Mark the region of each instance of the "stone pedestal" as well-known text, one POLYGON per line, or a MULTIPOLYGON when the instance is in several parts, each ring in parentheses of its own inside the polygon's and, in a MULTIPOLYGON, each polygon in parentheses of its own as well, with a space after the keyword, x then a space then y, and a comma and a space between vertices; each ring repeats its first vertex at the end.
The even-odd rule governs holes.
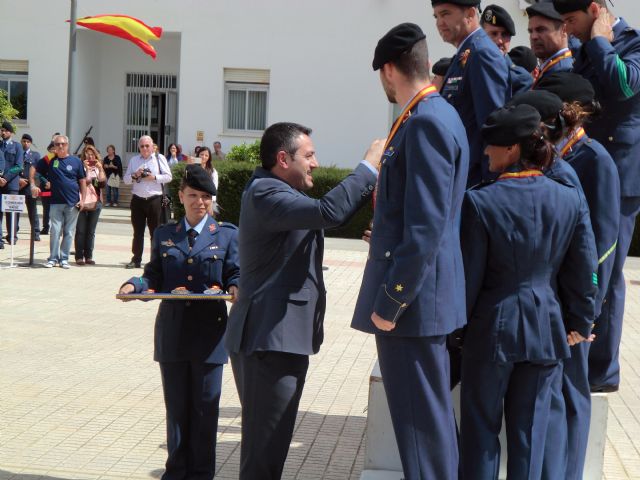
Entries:
MULTIPOLYGON (((370 376, 370 382, 365 446, 364 469, 361 476, 361 480, 403 480, 402 468, 378 363, 376 362, 370 376)), ((592 407, 591 424, 584 475, 584 480, 600 480, 602 475, 607 423, 608 401, 606 394, 592 394, 592 407)), ((504 427, 500 435, 500 442, 502 446, 500 479, 506 478, 506 440, 504 427)), ((456 417, 459 418, 459 388, 457 387, 452 393, 456 417)))

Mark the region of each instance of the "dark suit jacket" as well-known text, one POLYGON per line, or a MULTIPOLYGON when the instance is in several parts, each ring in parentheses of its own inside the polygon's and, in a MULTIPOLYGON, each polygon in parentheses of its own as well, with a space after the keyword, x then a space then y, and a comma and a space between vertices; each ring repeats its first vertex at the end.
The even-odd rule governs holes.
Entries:
MULTIPOLYGON (((23 169, 23 149, 21 144, 12 139, 11 139, 3 146, 0 145, 0 149, 3 152, 5 161, 3 177, 8 182, 1 190, 5 193, 9 193, 18 192, 19 188, 19 178, 23 169)), ((2 143, 0 139, 0 144, 2 143)))
POLYGON ((464 277, 459 236, 460 211, 467 178, 469 151, 464 127, 455 109, 436 93, 420 102, 395 135, 383 156, 369 255, 351 327, 370 333, 404 336, 432 336, 445 335, 464 325, 466 321, 464 298, 464 277), (389 334, 378 330, 370 319, 374 311, 385 319, 397 322, 396 328, 389 334))
POLYGON ((377 176, 366 166, 361 164, 342 182, 320 199, 310 198, 261 167, 256 169, 243 194, 241 206, 239 244, 241 273, 238 299, 230 311, 226 343, 229 351, 249 354, 257 350, 286 352, 305 355, 317 353, 323 339, 323 322, 325 310, 325 287, 322 272, 323 246, 323 229, 340 226, 371 197, 377 176))
MULTIPOLYGON (((127 283, 134 284, 136 294, 150 288, 158 292, 169 292, 177 287, 182 286, 195 293, 201 293, 216 283, 225 290, 238 283, 239 271, 237 245, 237 229, 233 224, 219 223, 210 216, 190 252, 183 220, 178 223, 160 226, 154 231, 151 260, 145 267, 143 276, 131 278, 127 283)), ((227 354, 224 348, 224 334, 227 321, 227 311, 225 301, 196 301, 162 300, 156 318, 154 359, 160 362, 189 361, 220 364, 227 362, 227 354)))
POLYGON ((586 201, 577 189, 544 176, 500 180, 484 187, 468 191, 464 201, 461 233, 466 281, 467 306, 469 319, 463 350, 465 356, 495 362, 554 361, 571 356, 565 334, 573 329, 585 337, 590 334, 595 314, 595 297, 597 289, 597 254, 586 201))

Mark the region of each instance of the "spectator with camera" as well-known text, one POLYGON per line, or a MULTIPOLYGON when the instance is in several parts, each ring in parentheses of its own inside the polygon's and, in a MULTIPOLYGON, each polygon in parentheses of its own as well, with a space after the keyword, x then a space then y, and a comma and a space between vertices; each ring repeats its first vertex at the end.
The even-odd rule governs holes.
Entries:
POLYGON ((171 171, 164 156, 155 154, 153 140, 147 135, 140 137, 138 144, 140 154, 131 158, 123 178, 124 183, 132 185, 132 197, 130 206, 131 212, 131 221, 133 229, 132 252, 132 260, 124 267, 129 268, 141 268, 144 240, 145 225, 148 226, 151 239, 156 228, 161 223, 163 189, 162 185, 168 183, 172 180, 171 171))

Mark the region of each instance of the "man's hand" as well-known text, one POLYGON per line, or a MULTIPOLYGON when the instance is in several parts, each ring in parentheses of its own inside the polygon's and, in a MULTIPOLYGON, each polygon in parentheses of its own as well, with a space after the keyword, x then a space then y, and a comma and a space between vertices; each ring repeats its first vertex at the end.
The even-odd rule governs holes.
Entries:
MULTIPOLYGON (((120 288, 119 293, 120 294, 130 294, 134 292, 135 290, 134 285, 127 283, 120 288)), ((123 302, 131 301, 131 299, 122 299, 123 302)))
POLYGON ((369 148, 365 154, 364 160, 368 162, 373 168, 378 169, 382 155, 384 152, 384 146, 386 142, 386 138, 384 139, 378 139, 374 140, 369 148))
POLYGON ((363 232, 362 241, 363 239, 366 243, 370 243, 372 232, 373 224, 373 220, 369 223, 369 227, 363 232))
POLYGON ((81 198, 77 204, 78 205, 76 205, 80 212, 83 211, 84 207, 84 202, 82 198, 81 198))
POLYGON ((1 177, 0 178, 0 187, 4 187, 7 183, 7 180, 1 177))
POLYGON ((31 194, 33 198, 37 198, 40 195, 41 191, 37 186, 33 185, 31 187, 31 194))
POLYGON ((592 26, 591 31, 591 37, 592 39, 599 36, 606 38, 609 42, 613 42, 613 33, 612 28, 613 18, 606 8, 600 7, 598 11, 598 15, 595 20, 592 26))
POLYGON ((390 321, 384 319, 374 312, 371 317, 371 319, 374 324, 379 330, 386 331, 391 331, 395 328, 396 324, 390 321))
POLYGON ((230 300, 227 300, 232 304, 236 302, 238 298, 238 293, 239 291, 237 286, 234 285, 229 287, 228 292, 232 297, 230 300))
POLYGON ((51 186, 50 182, 48 181, 47 181, 44 187, 45 190, 50 190, 51 186))
POLYGON ((567 340, 569 345, 572 346, 576 345, 582 342, 586 342, 589 343, 593 342, 595 338, 595 334, 592 334, 587 338, 584 337, 577 332, 576 331, 572 331, 567 334, 567 340))
POLYGON ((19 178, 19 188, 20 190, 27 186, 29 182, 28 181, 27 179, 23 178, 19 178))

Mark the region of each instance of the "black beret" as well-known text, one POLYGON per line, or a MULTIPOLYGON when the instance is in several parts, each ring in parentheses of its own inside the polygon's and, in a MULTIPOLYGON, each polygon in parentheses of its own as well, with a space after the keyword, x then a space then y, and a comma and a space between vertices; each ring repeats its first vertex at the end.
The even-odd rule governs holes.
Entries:
POLYGON ((591 82, 582 76, 571 72, 553 72, 543 76, 536 85, 536 89, 548 91, 558 96, 562 101, 567 103, 578 102, 583 105, 591 104, 595 97, 595 91, 591 82))
POLYGON ((431 0, 432 7, 439 5, 448 3, 460 6, 467 7, 474 7, 480 5, 481 1, 479 0, 431 0))
POLYGON ((28 140, 29 142, 33 142, 32 136, 29 134, 26 133, 21 136, 22 140, 28 140))
POLYGON ((531 6, 526 8, 526 12, 529 18, 537 16, 541 16, 549 19, 562 22, 563 19, 560 13, 555 9, 552 1, 548 0, 549 1, 541 1, 531 6))
POLYGON ((184 176, 183 178, 186 185, 196 190, 206 192, 212 195, 217 195, 217 190, 211 176, 201 165, 195 164, 190 164, 186 166, 184 176))
POLYGON ((448 69, 452 62, 453 58, 451 57, 444 57, 437 61, 432 67, 432 71, 433 75, 445 76, 448 70, 448 69))
POLYGON ((517 46, 512 49, 508 54, 511 59, 515 65, 519 66, 525 69, 530 73, 537 67, 538 60, 533 52, 529 47, 523 46, 517 46))
POLYGON ((12 133, 14 133, 14 129, 13 125, 9 122, 7 121, 3 121, 1 127, 3 129, 7 130, 12 133))
POLYGON ((416 43, 421 40, 426 38, 426 36, 419 26, 413 23, 406 23, 398 24, 390 30, 379 40, 375 50, 372 66, 374 71, 380 69, 384 64, 394 60, 407 51, 416 43))
POLYGON ((513 36, 516 34, 515 27, 513 20, 509 14, 504 8, 497 5, 489 5, 484 10, 482 14, 481 21, 482 24, 488 24, 505 28, 508 33, 513 36))
POLYGON ((586 10, 591 4, 593 0, 553 0, 553 5, 556 11, 561 14, 565 14, 576 11, 581 10, 586 10))
POLYGON ((541 117, 537 110, 531 106, 523 104, 523 105, 504 107, 497 110, 490 114, 481 130, 483 138, 488 145, 505 146, 515 145, 520 141, 529 137, 540 127, 541 117))
POLYGON ((543 120, 555 119, 563 107, 563 102, 558 96, 545 90, 532 90, 515 95, 507 104, 507 106, 511 106, 528 105, 534 107, 538 112, 540 116, 543 120))

